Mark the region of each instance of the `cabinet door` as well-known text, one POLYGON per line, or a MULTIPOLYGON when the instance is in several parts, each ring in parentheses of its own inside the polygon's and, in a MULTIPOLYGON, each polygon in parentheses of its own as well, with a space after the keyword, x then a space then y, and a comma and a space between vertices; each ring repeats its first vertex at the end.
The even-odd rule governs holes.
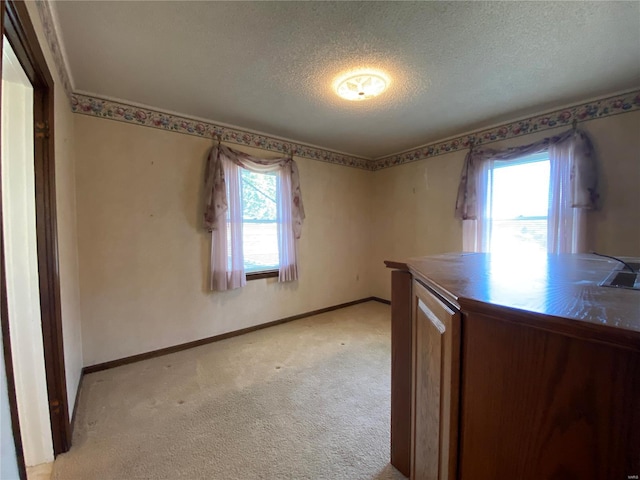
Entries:
POLYGON ((456 479, 457 452, 459 368, 460 314, 458 310, 448 306, 421 284, 414 280, 413 325, 413 362, 414 366, 412 414, 412 480, 452 480, 456 479))

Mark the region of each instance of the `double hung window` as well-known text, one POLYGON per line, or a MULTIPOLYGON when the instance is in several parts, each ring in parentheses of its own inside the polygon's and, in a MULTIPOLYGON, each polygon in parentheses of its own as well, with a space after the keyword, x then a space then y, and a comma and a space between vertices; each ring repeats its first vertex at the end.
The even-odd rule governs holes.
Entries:
POLYGON ((243 235, 244 270, 247 275, 258 273, 277 272, 279 268, 278 235, 277 222, 278 185, 276 173, 256 173, 242 168, 241 179, 243 235))
POLYGON ((488 193, 485 208, 485 215, 488 220, 488 243, 490 252, 547 253, 548 216, 549 204, 549 183, 550 165, 547 153, 522 158, 508 163, 496 163, 493 167, 488 169, 487 176, 488 193))
POLYGON ((586 212, 596 208, 598 199, 597 186, 597 169, 591 143, 585 132, 574 129, 529 145, 501 150, 485 149, 471 149, 465 160, 456 201, 455 216, 463 221, 463 251, 516 253, 520 255, 545 252, 552 253, 578 253, 588 251, 588 242, 586 224, 586 212))
POLYGON ((213 148, 208 158, 205 179, 204 225, 212 233, 211 256, 211 290, 223 291, 243 287, 248 279, 274 275, 281 282, 295 281, 298 277, 296 241, 300 238, 302 225, 305 215, 301 195, 298 169, 293 157, 266 159, 255 157, 219 144, 213 148))

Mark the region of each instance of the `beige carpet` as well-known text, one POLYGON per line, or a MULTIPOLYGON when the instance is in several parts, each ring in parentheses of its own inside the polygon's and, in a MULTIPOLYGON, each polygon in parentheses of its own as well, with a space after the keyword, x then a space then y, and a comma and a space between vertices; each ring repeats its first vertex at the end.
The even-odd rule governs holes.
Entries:
POLYGON ((60 480, 206 479, 211 480, 292 479, 354 479, 389 480, 406 478, 389 465, 390 346, 390 307, 379 303, 370 302, 307 318, 185 351, 89 375, 84 378, 77 415, 72 449, 55 460, 52 479, 60 480))

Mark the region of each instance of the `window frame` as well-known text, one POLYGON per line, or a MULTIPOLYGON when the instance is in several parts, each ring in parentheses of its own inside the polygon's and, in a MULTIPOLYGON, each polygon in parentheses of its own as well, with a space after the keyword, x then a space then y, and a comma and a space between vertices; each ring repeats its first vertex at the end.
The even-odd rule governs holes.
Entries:
MULTIPOLYGON (((279 278, 280 260, 279 244, 278 247, 278 264, 275 269, 271 266, 268 266, 263 270, 248 272, 246 270, 246 265, 245 261, 247 253, 243 252, 243 268, 245 268, 245 275, 246 281, 258 280, 268 278, 279 278)), ((250 170, 246 170, 252 173, 262 175, 268 175, 272 174, 275 178, 276 184, 276 194, 275 198, 276 208, 276 217, 274 222, 277 230, 277 223, 278 225, 277 213, 279 197, 278 177, 276 172, 257 172, 250 170)), ((241 192, 243 192, 244 188, 242 170, 241 170, 239 175, 241 192)), ((243 238, 244 236, 245 223, 244 214, 244 210, 243 212, 243 238)), ((244 237, 243 239, 243 251, 244 249, 244 237)), ((244 200, 243 202, 243 211, 244 209, 244 200)))
MULTIPOLYGON (((494 198, 494 194, 493 190, 494 186, 494 172, 498 169, 510 168, 534 163, 547 162, 550 164, 549 150, 546 150, 542 152, 524 155, 516 160, 502 161, 495 162, 487 172, 486 182, 487 196, 487 201, 482 207, 483 212, 489 226, 488 231, 488 237, 486 241, 488 253, 496 253, 492 251, 494 220, 492 213, 494 198)), ((550 196, 550 191, 547 196, 547 214, 543 217, 537 218, 541 220, 545 218, 547 226, 547 235, 548 231, 550 196)), ((549 186, 551 181, 551 171, 549 171, 549 186)), ((549 246, 546 244, 546 251, 549 252, 549 246)), ((533 219, 533 217, 524 217, 527 219, 533 219)))
POLYGON ((266 271, 257 272, 251 273, 245 273, 245 276, 247 281, 263 279, 268 278, 277 278, 279 275, 279 270, 268 270, 266 271))

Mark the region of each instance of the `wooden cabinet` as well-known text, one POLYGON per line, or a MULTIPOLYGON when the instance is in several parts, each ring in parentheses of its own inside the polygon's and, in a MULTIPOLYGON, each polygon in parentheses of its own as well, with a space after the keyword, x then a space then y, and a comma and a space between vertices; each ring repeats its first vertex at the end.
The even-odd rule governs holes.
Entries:
POLYGON ((598 283, 610 273, 611 264, 585 256, 551 256, 534 270, 513 272, 513 262, 495 261, 490 255, 449 254, 387 265, 396 269, 393 276, 392 323, 392 411, 392 463, 413 480, 601 480, 639 478, 640 469, 640 292, 602 287, 598 283), (411 356, 398 354, 410 344, 411 356), (397 413, 411 409, 410 418, 397 413), (406 384, 407 374, 411 380, 409 389, 406 384))
MULTIPOLYGON (((463 363, 464 377, 462 404, 460 478, 478 480, 509 479, 535 480, 544 479, 607 480, 620 478, 624 480, 640 474, 640 354, 618 346, 532 327, 518 321, 519 313, 491 312, 491 308, 475 306, 465 314, 463 363)), ((637 305, 640 314, 640 296, 637 305)))
POLYGON ((459 351, 460 312, 444 302, 418 282, 414 280, 413 289, 414 295, 412 308, 413 328, 413 369, 412 389, 413 395, 411 412, 412 430, 411 478, 417 480, 452 480, 456 478, 456 466, 458 419, 459 351))
POLYGON ((410 477, 411 439, 411 414, 412 368, 409 368, 412 363, 412 276, 406 269, 406 265, 392 264, 389 268, 401 268, 392 272, 392 298, 391 355, 392 360, 391 383, 391 462, 404 476, 410 477))

